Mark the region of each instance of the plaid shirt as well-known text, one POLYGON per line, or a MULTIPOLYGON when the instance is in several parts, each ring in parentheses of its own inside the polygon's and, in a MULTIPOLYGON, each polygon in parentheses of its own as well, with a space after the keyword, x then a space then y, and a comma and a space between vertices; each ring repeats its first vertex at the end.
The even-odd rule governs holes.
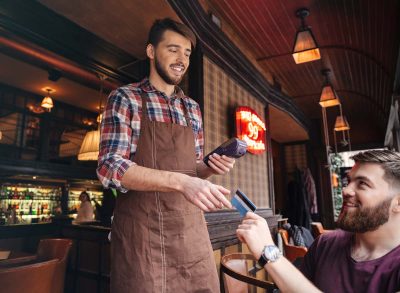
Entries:
POLYGON ((148 117, 152 121, 171 123, 187 126, 184 114, 183 102, 185 105, 192 123, 195 140, 196 159, 201 160, 203 156, 203 151, 204 145, 201 112, 199 106, 195 101, 184 95, 183 91, 178 87, 173 95, 169 97, 155 89, 150 83, 148 79, 146 78, 138 83, 134 83, 118 88, 110 93, 101 125, 101 134, 97 173, 99 179, 105 188, 116 188, 123 192, 128 192, 121 184, 121 179, 128 168, 134 164, 132 161, 136 152, 140 131, 140 123, 142 103, 140 95, 142 91, 147 94, 148 99, 147 103, 148 117))

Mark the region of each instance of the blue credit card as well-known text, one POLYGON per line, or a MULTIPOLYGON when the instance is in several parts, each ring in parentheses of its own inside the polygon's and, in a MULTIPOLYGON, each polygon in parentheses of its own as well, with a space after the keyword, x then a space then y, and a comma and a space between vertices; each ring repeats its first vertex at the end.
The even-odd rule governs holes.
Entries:
POLYGON ((232 205, 237 209, 242 217, 244 217, 245 216, 247 212, 252 211, 253 213, 256 209, 256 207, 252 201, 242 192, 238 189, 235 194, 231 200, 232 205))

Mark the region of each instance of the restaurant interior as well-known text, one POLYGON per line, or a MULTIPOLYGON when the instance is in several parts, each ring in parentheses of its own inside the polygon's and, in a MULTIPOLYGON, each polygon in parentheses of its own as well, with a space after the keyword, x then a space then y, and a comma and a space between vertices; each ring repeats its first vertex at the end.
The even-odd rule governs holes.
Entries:
MULTIPOLYGON (((167 17, 188 25, 196 35, 198 43, 191 56, 189 70, 179 87, 199 104, 203 115, 206 154, 231 137, 241 137, 237 115, 246 109, 256 116, 261 137, 245 156, 236 160, 235 168, 225 176, 211 176, 210 181, 234 191, 239 188, 256 204, 258 214, 265 218, 274 234, 279 236, 281 225, 294 217, 317 234, 334 227, 341 200, 342 177, 347 167, 340 153, 387 148, 399 151, 400 145, 399 101, 400 93, 400 2, 395 0, 376 1, 372 0, 258 0, 254 1, 224 0, 81 1, 75 0, 2 0, 0 4, 0 281, 2 258, 46 258, 41 254, 54 238, 71 239, 57 244, 65 250, 58 263, 48 263, 64 270, 57 278, 58 287, 47 288, 48 292, 109 292, 110 272, 110 243, 108 238, 115 195, 102 187, 96 174, 99 145, 99 126, 109 93, 122 85, 140 81, 149 74, 149 65, 146 56, 147 33, 155 20, 167 17), (89 193, 95 211, 107 210, 102 218, 97 212, 93 220, 85 223, 76 222, 82 191, 89 193), (313 183, 305 203, 292 194, 291 183, 304 184, 304 175, 313 183)), ((249 252, 234 233, 242 217, 234 210, 225 209, 205 215, 223 292, 228 292, 229 281, 224 281, 226 255, 249 252)), ((30 276, 15 276, 6 283, 14 287, 20 278, 23 286, 35 279, 33 272, 30 276)), ((255 276, 265 280, 264 291, 273 288, 273 282, 260 272, 255 276)), ((252 287, 251 292, 266 292, 252 287)), ((284 241, 284 250, 290 245, 284 241)))

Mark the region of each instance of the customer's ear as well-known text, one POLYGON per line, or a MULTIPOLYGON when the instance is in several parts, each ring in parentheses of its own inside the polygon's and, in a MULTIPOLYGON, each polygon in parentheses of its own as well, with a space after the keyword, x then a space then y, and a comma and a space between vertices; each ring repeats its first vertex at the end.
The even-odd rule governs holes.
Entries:
POLYGON ((400 194, 398 194, 394 196, 394 204, 393 209, 392 207, 393 212, 400 213, 400 194))

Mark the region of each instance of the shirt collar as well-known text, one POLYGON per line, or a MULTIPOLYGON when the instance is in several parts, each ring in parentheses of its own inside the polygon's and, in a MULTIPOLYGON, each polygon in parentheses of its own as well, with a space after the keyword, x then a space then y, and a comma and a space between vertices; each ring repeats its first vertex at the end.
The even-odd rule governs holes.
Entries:
MULTIPOLYGON (((140 83, 140 87, 144 92, 149 93, 162 93, 159 91, 152 85, 147 77, 145 77, 140 83)), ((168 98, 184 98, 185 96, 182 89, 178 86, 175 86, 175 90, 174 93, 168 98)), ((162 96, 166 96, 165 94, 162 96)))

